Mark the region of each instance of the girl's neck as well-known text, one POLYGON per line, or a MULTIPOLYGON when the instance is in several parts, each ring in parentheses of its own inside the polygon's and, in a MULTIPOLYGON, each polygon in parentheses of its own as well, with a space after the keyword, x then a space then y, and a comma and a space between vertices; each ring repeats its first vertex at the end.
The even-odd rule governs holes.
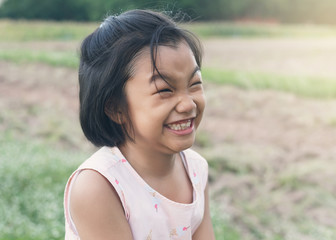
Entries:
POLYGON ((136 144, 126 144, 122 146, 118 146, 120 150, 132 167, 138 172, 140 176, 144 177, 146 176, 152 178, 159 178, 167 176, 173 173, 176 158, 178 154, 175 153, 171 154, 166 154, 161 152, 149 151, 146 149, 137 147, 136 144))

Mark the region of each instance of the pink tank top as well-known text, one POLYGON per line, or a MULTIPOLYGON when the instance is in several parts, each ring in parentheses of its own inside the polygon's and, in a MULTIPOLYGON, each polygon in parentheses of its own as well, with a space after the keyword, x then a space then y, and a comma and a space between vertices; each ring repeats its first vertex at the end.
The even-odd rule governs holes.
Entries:
POLYGON ((71 218, 69 207, 71 187, 79 172, 85 169, 91 169, 97 171, 107 179, 115 189, 118 194, 124 209, 125 214, 131 229, 134 240, 154 239, 167 240, 171 239, 190 240, 203 219, 204 209, 204 191, 207 183, 208 171, 207 161, 191 149, 182 152, 181 156, 193 187, 193 202, 190 204, 186 204, 175 202, 158 193, 145 182, 132 167, 121 153, 118 148, 102 147, 79 167, 70 177, 66 186, 64 200, 66 240, 80 239, 75 226, 71 218))

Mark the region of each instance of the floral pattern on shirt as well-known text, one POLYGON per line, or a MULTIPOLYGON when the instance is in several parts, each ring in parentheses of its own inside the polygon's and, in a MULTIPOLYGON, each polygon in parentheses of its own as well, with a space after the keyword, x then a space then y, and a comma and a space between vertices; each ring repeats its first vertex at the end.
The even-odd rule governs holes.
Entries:
POLYGON ((152 229, 151 229, 146 239, 147 240, 152 240, 152 229))
POLYGON ((151 200, 152 200, 152 204, 156 212, 158 212, 160 203, 160 200, 157 195, 157 192, 149 186, 147 184, 146 188, 152 197, 151 200))
POLYGON ((175 228, 171 230, 170 234, 170 238, 173 239, 179 239, 179 238, 184 236, 185 235, 188 230, 189 232, 190 226, 186 227, 180 227, 182 226, 175 228))
MULTIPOLYGON (((125 206, 125 207, 127 206, 126 201, 126 200, 123 188, 121 184, 117 178, 115 178, 115 183, 119 186, 120 192, 121 197, 120 195, 120 197, 122 202, 125 206)), ((126 217, 128 220, 129 216, 128 212, 126 212, 126 213, 126 217)))

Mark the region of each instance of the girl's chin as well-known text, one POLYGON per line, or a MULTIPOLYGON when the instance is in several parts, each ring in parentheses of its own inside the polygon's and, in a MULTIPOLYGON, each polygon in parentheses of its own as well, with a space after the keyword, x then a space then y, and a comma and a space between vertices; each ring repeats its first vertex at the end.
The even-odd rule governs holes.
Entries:
POLYGON ((174 144, 171 149, 176 153, 178 153, 185 150, 191 148, 194 143, 194 138, 193 140, 182 142, 178 143, 180 144, 176 143, 174 144))

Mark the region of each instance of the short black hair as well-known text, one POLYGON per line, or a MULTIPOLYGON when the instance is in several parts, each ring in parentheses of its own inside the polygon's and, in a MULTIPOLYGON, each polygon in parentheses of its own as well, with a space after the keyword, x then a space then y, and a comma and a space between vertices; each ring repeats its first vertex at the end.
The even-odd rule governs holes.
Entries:
POLYGON ((90 141, 96 146, 117 146, 123 144, 127 138, 133 140, 130 131, 132 128, 128 112, 128 106, 124 90, 125 85, 127 81, 132 75, 132 67, 135 58, 144 47, 149 47, 154 71, 157 70, 155 63, 156 48, 161 45, 176 45, 181 41, 185 41, 189 46, 193 53, 198 66, 201 67, 202 55, 202 47, 200 41, 195 35, 188 31, 179 27, 172 19, 165 14, 149 10, 132 10, 123 13, 117 16, 109 16, 103 22, 95 31, 83 40, 80 51, 79 79, 80 119, 81 126, 85 136, 90 141), (126 122, 115 121, 121 113, 126 122))

